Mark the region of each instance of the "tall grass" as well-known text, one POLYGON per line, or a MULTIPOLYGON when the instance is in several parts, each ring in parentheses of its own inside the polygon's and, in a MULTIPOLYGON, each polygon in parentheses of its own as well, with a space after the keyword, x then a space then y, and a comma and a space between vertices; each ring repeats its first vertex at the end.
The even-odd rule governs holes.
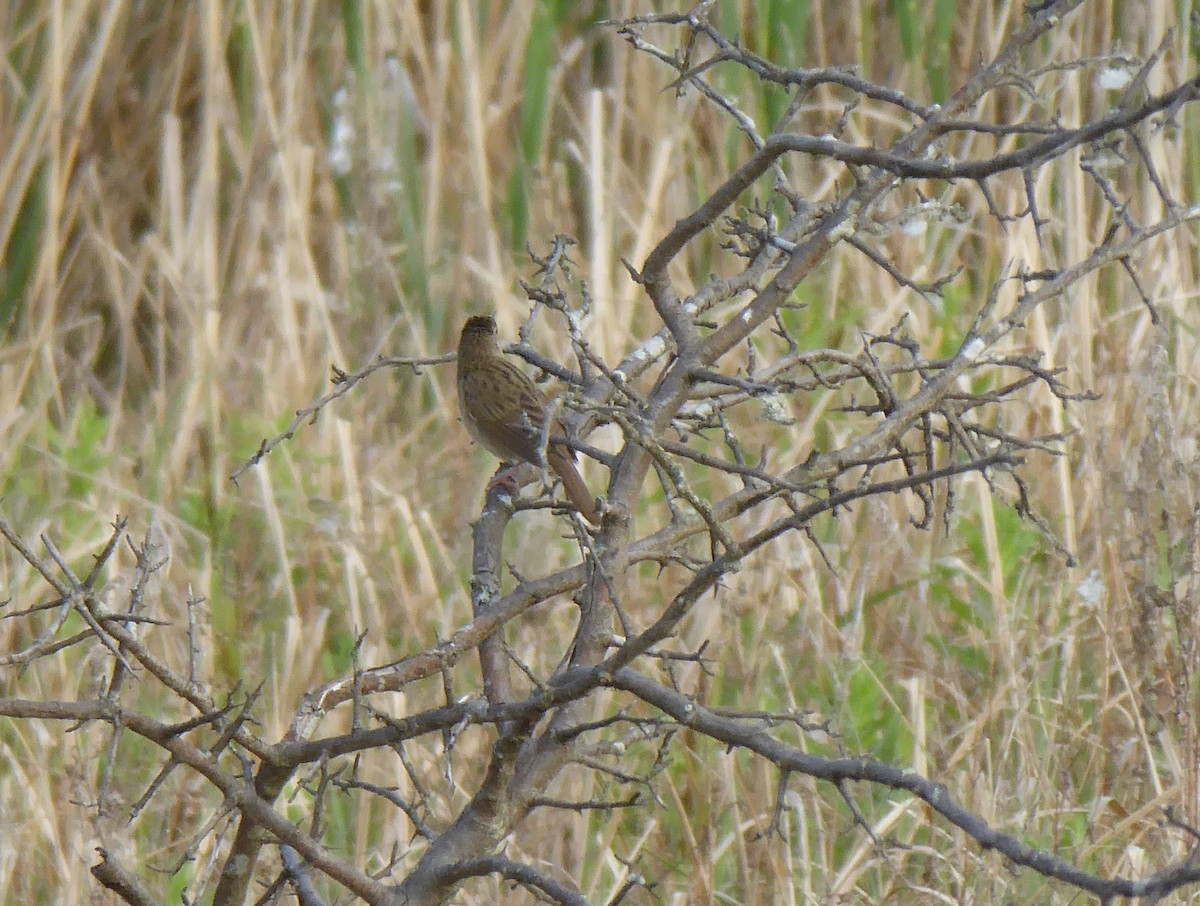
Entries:
MULTIPOLYGON (((328 384, 330 364, 352 368, 382 351, 425 356, 450 349, 464 315, 494 310, 510 338, 527 311, 517 281, 531 272, 523 249, 566 231, 594 305, 589 329, 599 351, 614 357, 654 324, 651 310, 625 272, 747 152, 724 118, 694 97, 663 90, 669 77, 596 21, 646 9, 642 3, 372 4, 135 4, 128 0, 16 1, 0 9, 5 71, 0 97, 0 429, 0 508, 31 542, 43 531, 85 568, 119 513, 171 555, 151 596, 155 613, 186 626, 189 595, 203 654, 197 670, 225 689, 266 679, 259 729, 277 738, 306 688, 352 669, 352 656, 374 665, 426 647, 468 617, 469 523, 491 465, 459 427, 447 369, 379 376, 298 434, 234 487, 229 473, 328 384)), ((1079 560, 1071 567, 979 481, 961 484, 949 531, 914 532, 904 502, 874 502, 815 527, 823 553, 797 538, 743 572, 687 626, 689 643, 711 640, 717 675, 701 681, 714 701, 817 711, 838 736, 801 744, 872 752, 930 773, 998 827, 1099 871, 1148 871, 1182 850, 1157 819, 1166 804, 1197 821, 1196 484, 1197 343, 1195 234, 1160 239, 1138 267, 1166 322, 1159 331, 1125 279, 1106 271, 1036 319, 1027 340, 1100 400, 1067 408, 1037 397, 1025 413, 1029 432, 1070 432, 1065 458, 1033 458, 1028 470, 1034 506, 1079 560)), ((907 847, 876 852, 830 789, 794 779, 782 813, 784 838, 766 836, 779 781, 756 760, 683 738, 661 773, 662 809, 644 815, 535 813, 510 854, 561 865, 598 902, 612 894, 632 858, 664 902, 1067 902, 1073 895, 977 851, 909 800, 855 790, 881 834, 907 847)), ((180 772, 131 825, 128 808, 162 764, 126 737, 114 755, 128 782, 110 803, 85 801, 111 755, 102 728, 0 723, 0 897, 3 902, 90 902, 95 846, 112 847, 173 896, 200 891, 221 835, 191 839, 219 803, 212 790, 180 772)), ((852 64, 925 100, 943 98, 1022 16, 1019 3, 721 2, 716 15, 758 51, 794 65, 852 64)), ((973 314, 979 289, 1011 258, 1049 267, 1025 226, 999 231, 968 196, 969 228, 890 240, 889 253, 920 278, 972 261, 939 312, 848 249, 805 290, 800 320, 814 344, 848 347, 908 314, 913 334, 934 345, 973 314)), ((1188 4, 1147 0, 1134 18, 1115 0, 1096 0, 1061 32, 1074 54, 1149 53, 1188 4)), ((330 844, 370 865, 410 845, 411 828, 366 796, 344 796, 328 820, 330 844)), ((102 652, 81 648, 0 677, 0 696, 94 696, 102 652)), ((1037 187, 1067 257, 1099 240, 1079 175, 1066 165, 1037 187)), ((462 805, 487 738, 468 734, 449 782, 436 740, 407 754, 445 804, 435 823, 462 805)), ((1196 194, 1195 114, 1185 113, 1156 164, 1179 195, 1196 194)), ((554 662, 569 613, 551 610, 507 639, 532 665, 554 662)), ((531 519, 508 539, 514 563, 571 557, 548 519, 531 519)), ((788 99, 733 72, 714 75, 766 132, 788 99)), ((820 398, 776 444, 801 452, 842 429, 820 398)), ((6 549, 0 556, 0 597, 35 605, 37 578, 6 549)), ((684 289, 729 265, 711 242, 676 276, 684 289)), ((578 800, 600 795, 608 780, 569 770, 550 794, 578 800)), ((1103 108, 1108 99, 1083 80, 1059 108, 1073 121, 1103 108)), ((1165 69, 1178 75, 1197 65, 1187 28, 1169 46, 1165 69)), ((365 777, 386 786, 408 782, 394 760, 365 762, 365 777)), ((0 652, 29 643, 29 620, 0 621, 0 652)), ((463 893, 463 903, 521 898, 482 881, 463 893)), ((532 338, 550 353, 566 356, 564 336, 542 322, 532 338)), ((668 577, 637 587, 637 606, 649 612, 668 577)), ((1126 185, 1139 211, 1157 205, 1152 186, 1126 185)), ((805 114, 816 121, 836 105, 818 92, 805 114)), ((128 583, 133 557, 123 552, 109 583, 128 583)), ((285 807, 299 820, 308 800, 300 789, 285 807)), ((478 679, 468 663, 455 676, 464 692, 478 679)), ((162 654, 186 670, 181 646, 162 654)))

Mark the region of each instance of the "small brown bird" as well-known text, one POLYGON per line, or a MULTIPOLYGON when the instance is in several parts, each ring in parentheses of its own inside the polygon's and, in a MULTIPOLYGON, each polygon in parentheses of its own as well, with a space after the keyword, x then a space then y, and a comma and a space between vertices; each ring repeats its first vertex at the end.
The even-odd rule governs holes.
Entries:
MULTIPOLYGON (((468 431, 475 440, 507 464, 526 462, 538 465, 540 444, 552 435, 567 436, 563 426, 556 417, 546 429, 547 398, 528 376, 502 354, 498 344, 496 323, 492 317, 474 316, 465 322, 460 338, 457 356, 457 390, 461 418, 468 431)), ((558 475, 573 506, 591 523, 599 524, 598 508, 574 463, 574 451, 560 443, 546 442, 545 464, 558 475)), ((505 479, 497 477, 492 485, 505 479)))

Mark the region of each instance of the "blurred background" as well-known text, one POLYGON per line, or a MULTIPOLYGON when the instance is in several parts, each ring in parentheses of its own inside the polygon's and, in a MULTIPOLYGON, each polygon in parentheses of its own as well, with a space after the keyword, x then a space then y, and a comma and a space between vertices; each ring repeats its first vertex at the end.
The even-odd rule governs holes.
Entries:
MULTIPOLYGON (((730 119, 600 21, 650 11, 651 3, 501 3, 150 3, 133 0, 13 1, 0 8, 4 77, 0 93, 0 512, 33 547, 43 532, 85 573, 118 514, 171 558, 151 591, 152 610, 175 628, 145 630, 164 658, 186 670, 187 596, 198 597, 199 672, 215 695, 266 681, 258 731, 277 740, 306 689, 351 671, 355 637, 365 667, 430 647, 469 618, 469 526, 495 464, 458 424, 451 365, 378 372, 233 484, 229 476, 330 384, 331 366, 353 371, 381 354, 428 356, 453 350, 464 316, 494 311, 509 340, 531 309, 519 286, 557 232, 576 238, 574 298, 590 297, 589 340, 612 362, 657 328, 653 311, 626 271, 751 153, 730 119)), ((1007 422, 1032 434, 1067 432, 1063 457, 1032 456, 1025 474, 1044 533, 972 476, 959 484, 954 516, 924 533, 912 529, 913 500, 875 500, 813 526, 822 551, 796 537, 755 561, 687 624, 686 643, 711 640, 716 671, 695 681, 712 704, 811 710, 837 732, 813 750, 864 752, 932 774, 997 827, 1097 871, 1152 871, 1181 845, 1160 826, 1161 807, 1172 803, 1197 820, 1197 389, 1196 230, 1160 236, 1134 266, 1163 319, 1157 327, 1126 276, 1113 266, 1038 313, 1010 350, 1040 349, 1072 389, 1098 392, 1099 401, 1069 406, 1037 392, 1007 422), (1048 537, 1077 555, 1070 567, 1048 537)), ((879 833, 912 847, 883 857, 856 828, 835 790, 793 779, 781 839, 762 837, 774 811, 777 776, 753 758, 680 737, 659 776, 660 807, 649 812, 533 815, 510 854, 557 864, 598 902, 618 887, 631 857, 665 903, 919 902, 929 888, 953 902, 1070 901, 1072 893, 1008 871, 904 797, 857 790, 879 833)), ((86 871, 101 844, 126 857, 170 899, 200 895, 224 830, 188 849, 220 798, 183 772, 131 826, 127 809, 162 764, 132 740, 110 756, 106 728, 0 723, 0 816, 0 901, 106 903, 86 871), (91 799, 112 756, 130 782, 103 813, 91 799)), ((842 249, 798 292, 795 328, 812 346, 858 351, 863 331, 884 332, 904 316, 928 352, 953 351, 1004 263, 1050 268, 1080 259, 1105 236, 1104 209, 1073 155, 1038 176, 1049 246, 1040 247, 1027 220, 999 226, 970 186, 958 193, 963 219, 879 237, 880 247, 912 277, 929 280, 966 265, 941 301, 917 297, 853 249, 842 249)), ((942 100, 1023 21, 1019 2, 719 0, 710 15, 751 50, 786 66, 848 65, 925 103, 942 100)), ((1120 51, 1145 58, 1167 39, 1147 87, 1154 93, 1195 72, 1197 47, 1189 2, 1094 0, 1045 40, 1029 67, 1120 51)), ((366 796, 340 795, 328 816, 327 845, 375 869, 413 834, 402 814, 366 796)), ((103 688, 106 653, 80 646, 18 672, 0 669, 0 696, 85 699, 103 688)), ((1051 110, 1035 95, 983 113, 1010 122, 1060 112, 1069 125, 1104 112, 1115 98, 1087 67, 1062 78, 1051 110)), ((1200 198, 1195 111, 1149 142, 1159 173, 1177 199, 1200 198)), ((411 749, 449 820, 468 799, 487 733, 471 731, 452 779, 444 778, 439 739, 411 749)), ((797 457, 847 439, 832 398, 795 401, 795 424, 759 439, 797 457)), ((547 513, 509 528, 512 561, 533 576, 577 556, 547 513)), ((567 600, 510 629, 512 648, 539 670, 557 662, 574 619, 567 600)), ((766 135, 790 97, 728 66, 710 77, 766 135)), ((682 292, 737 269, 713 234, 697 241, 673 272, 682 292)), ((23 609, 42 599, 36 574, 7 547, 0 555, 0 595, 23 609)), ((650 568, 631 577, 625 606, 646 616, 671 593, 650 568)), ((1114 176, 1137 218, 1162 216, 1162 201, 1145 178, 1114 176)), ((799 160, 787 165, 813 201, 833 197, 834 168, 799 160)), ((801 111, 799 128, 827 130, 847 98, 818 90, 801 111)), ((585 800, 612 783, 576 766, 551 794, 585 800)), ((530 339, 549 356, 570 361, 563 325, 542 316, 530 339)), ((856 118, 846 139, 884 145, 903 123, 856 118)), ((440 703, 440 681, 391 697, 396 714, 440 703)), ((0 620, 0 653, 27 646, 39 624, 0 620)), ((460 902, 525 901, 492 882, 475 882, 460 902)), ((649 485, 637 531, 662 524, 661 491, 649 485)), ((362 768, 386 786, 408 782, 382 755, 362 768)), ((123 550, 107 580, 114 596, 129 584, 133 557, 123 550)), ((1020 180, 994 187, 1003 210, 1022 209, 1020 180)), ((662 28, 645 36, 673 53, 680 34, 662 28)), ((476 666, 463 662, 459 693, 472 692, 476 666)), ((294 790, 289 816, 304 817, 304 794, 294 790)), ((321 732, 349 725, 339 712, 321 732)))

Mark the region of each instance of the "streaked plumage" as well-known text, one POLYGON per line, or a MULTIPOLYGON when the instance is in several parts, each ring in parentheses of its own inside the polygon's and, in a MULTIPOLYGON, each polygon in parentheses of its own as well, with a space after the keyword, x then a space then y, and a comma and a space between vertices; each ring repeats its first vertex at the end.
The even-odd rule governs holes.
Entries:
MULTIPOLYGON (((500 459, 510 463, 525 462, 539 464, 538 452, 543 436, 565 436, 565 430, 557 418, 544 430, 548 400, 529 377, 502 354, 498 345, 495 320, 490 317, 475 316, 467 319, 460 336, 457 365, 457 392, 462 421, 473 438, 500 459)), ((586 519, 594 524, 598 522, 597 507, 574 463, 574 452, 564 445, 549 442, 546 449, 546 465, 561 478, 567 497, 586 519)))

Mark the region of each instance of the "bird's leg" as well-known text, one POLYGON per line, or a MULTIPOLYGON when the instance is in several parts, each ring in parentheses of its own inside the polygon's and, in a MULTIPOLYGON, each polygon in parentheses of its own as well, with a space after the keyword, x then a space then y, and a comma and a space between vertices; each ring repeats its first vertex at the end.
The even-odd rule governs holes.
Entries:
POLYGON ((513 496, 519 494, 520 486, 515 477, 515 473, 523 463, 517 462, 515 463, 502 463, 495 474, 489 481, 485 491, 485 495, 502 486, 513 496))

